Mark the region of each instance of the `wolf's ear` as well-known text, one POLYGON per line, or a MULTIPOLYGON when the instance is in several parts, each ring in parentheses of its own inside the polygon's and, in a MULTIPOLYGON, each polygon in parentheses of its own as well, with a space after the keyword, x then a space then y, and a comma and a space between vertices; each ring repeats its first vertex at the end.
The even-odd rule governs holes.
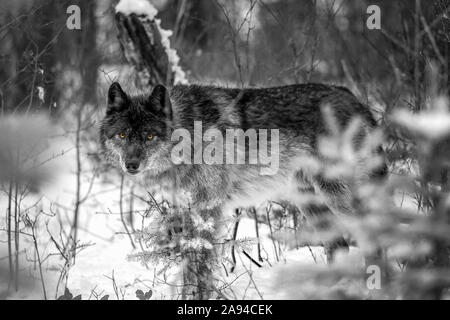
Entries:
POLYGON ((126 106, 126 104, 128 100, 128 98, 126 94, 122 89, 119 83, 117 82, 113 82, 115 83, 112 83, 108 91, 108 100, 107 113, 110 113, 115 111, 119 111, 126 106))
POLYGON ((172 105, 170 100, 169 93, 165 86, 159 84, 154 87, 154 88, 149 98, 149 102, 150 102, 152 108, 162 112, 164 113, 168 120, 172 120, 172 105))

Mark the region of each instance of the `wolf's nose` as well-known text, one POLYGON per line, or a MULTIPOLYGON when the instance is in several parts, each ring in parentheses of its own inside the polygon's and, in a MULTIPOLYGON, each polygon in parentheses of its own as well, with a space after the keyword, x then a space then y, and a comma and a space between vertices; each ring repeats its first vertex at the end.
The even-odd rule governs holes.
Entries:
POLYGON ((139 162, 137 161, 128 161, 130 162, 126 162, 125 166, 127 170, 131 171, 135 171, 138 170, 139 166, 139 162))

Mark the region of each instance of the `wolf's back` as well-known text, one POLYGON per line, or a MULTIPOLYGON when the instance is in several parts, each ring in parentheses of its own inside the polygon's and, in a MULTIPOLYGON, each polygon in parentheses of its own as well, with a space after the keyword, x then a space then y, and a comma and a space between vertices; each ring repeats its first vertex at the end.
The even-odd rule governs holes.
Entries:
POLYGON ((368 107, 360 103, 354 95, 346 88, 321 84, 310 83, 268 88, 248 88, 242 89, 192 85, 188 86, 175 86, 170 95, 179 113, 178 125, 185 127, 191 127, 194 120, 202 120, 205 126, 211 125, 219 128, 232 127, 238 127, 244 130, 251 128, 276 129, 305 137, 313 143, 319 135, 325 133, 326 127, 323 120, 322 107, 328 106, 339 123, 343 128, 352 117, 359 116, 366 127, 375 127, 376 123, 368 107))

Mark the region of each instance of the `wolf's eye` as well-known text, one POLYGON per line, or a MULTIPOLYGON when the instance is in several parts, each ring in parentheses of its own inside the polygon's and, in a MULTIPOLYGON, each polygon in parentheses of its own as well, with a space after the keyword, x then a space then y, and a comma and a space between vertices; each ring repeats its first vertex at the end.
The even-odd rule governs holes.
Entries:
POLYGON ((126 134, 122 132, 119 134, 119 136, 122 140, 123 139, 126 137, 126 134))
POLYGON ((152 134, 148 134, 147 137, 148 140, 152 140, 153 139, 153 135, 152 134))

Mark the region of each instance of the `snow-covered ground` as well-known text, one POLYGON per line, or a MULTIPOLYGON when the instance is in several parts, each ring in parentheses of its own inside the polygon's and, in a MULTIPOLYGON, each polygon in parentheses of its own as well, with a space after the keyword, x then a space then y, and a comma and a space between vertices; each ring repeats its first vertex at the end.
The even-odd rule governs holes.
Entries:
MULTIPOLYGON (((94 299, 109 295, 110 299, 117 299, 113 285, 118 287, 120 298, 136 299, 135 290, 147 291, 151 289, 153 293, 152 299, 179 299, 180 296, 174 287, 163 283, 163 275, 157 273, 161 266, 147 265, 126 259, 130 254, 140 252, 132 248, 129 237, 124 232, 124 228, 119 215, 119 183, 107 173, 108 181, 101 176, 95 178, 88 199, 81 205, 78 238, 81 244, 88 244, 85 248, 77 254, 75 264, 70 267, 67 286, 74 296, 81 293, 82 299, 94 299)), ((268 226, 261 223, 259 227, 262 256, 266 260, 260 269, 243 255, 241 249, 237 250, 237 266, 233 273, 226 274, 223 270, 219 270, 222 281, 219 285, 228 287, 223 291, 231 298, 242 299, 295 299, 312 297, 317 288, 308 283, 308 274, 313 270, 327 269, 322 247, 316 247, 295 249, 284 247, 277 261, 268 226)), ((75 153, 72 139, 61 137, 51 141, 50 145, 56 146, 40 156, 50 158, 54 154, 58 154, 63 150, 68 151, 47 163, 46 167, 55 173, 54 177, 47 182, 40 191, 41 198, 39 203, 43 212, 55 216, 40 215, 40 225, 38 237, 41 257, 48 257, 43 263, 44 281, 48 298, 55 298, 55 292, 63 260, 60 255, 50 255, 58 252, 56 248, 50 240, 50 233, 58 242, 61 225, 68 232, 73 217, 74 197, 76 188, 75 153), (44 226, 48 221, 48 231, 44 226)), ((18 293, 11 288, 7 297, 11 299, 43 299, 43 293, 38 269, 33 261, 34 249, 30 237, 21 236, 21 284, 18 293)), ((251 244, 246 247, 245 251, 256 260, 257 256, 256 236, 254 221, 243 214, 236 239, 250 239, 251 244)), ((83 170, 81 194, 83 195, 90 189, 92 164, 87 157, 83 156, 83 170)), ((0 269, 7 270, 7 242, 0 242, 0 269)), ((362 261, 357 249, 352 248, 350 255, 342 259, 348 264, 359 265, 362 261)), ((124 186, 124 211, 128 211, 128 199, 130 182, 126 176, 124 186)), ((179 270, 173 269, 168 272, 167 283, 177 283, 179 270)), ((29 196, 22 205, 24 209, 39 200, 38 196, 29 196)), ((133 210, 145 209, 145 203, 135 199, 133 210)), ((4 295, 7 288, 7 279, 2 279, 0 285, 0 294, 4 295)), ((3 196, 0 201, 1 212, 6 212, 7 204, 3 196)), ((135 226, 139 230, 139 215, 135 215, 135 226)), ((1 229, 5 228, 4 215, 0 220, 1 229)), ((348 283, 343 284, 336 280, 335 285, 349 287, 348 283)), ((29 214, 32 218, 37 213, 30 209, 29 214)), ((62 294, 64 287, 60 286, 58 295, 62 294)), ((7 240, 3 232, 0 240, 7 240)), ((330 290, 328 283, 324 289, 330 290)))
MULTIPOLYGON (((78 240, 87 246, 77 254, 74 265, 69 268, 67 286, 74 295, 81 294, 82 299, 94 299, 108 295, 112 299, 117 299, 116 293, 118 289, 119 298, 136 299, 135 290, 153 291, 153 299, 176 299, 180 297, 175 288, 162 282, 177 283, 178 274, 176 269, 169 271, 168 278, 162 281, 163 275, 157 273, 161 266, 147 265, 126 259, 129 255, 140 251, 133 248, 123 226, 119 213, 119 181, 107 182, 98 176, 91 185, 92 164, 87 157, 82 157, 83 170, 81 194, 85 195, 89 190, 89 196, 80 208, 78 230, 78 240)), ((225 291, 230 298, 243 299, 287 299, 308 298, 318 288, 308 285, 308 274, 313 270, 327 268, 322 247, 307 247, 296 249, 284 247, 281 254, 276 258, 268 226, 260 224, 260 243, 265 261, 260 269, 237 249, 237 268, 231 273, 220 270, 225 291), (306 283, 304 287, 299 287, 299 283, 306 283)), ((58 241, 61 227, 68 232, 73 216, 76 186, 76 175, 73 170, 76 166, 73 141, 68 138, 59 138, 49 142, 56 148, 50 148, 47 154, 40 156, 49 158, 65 149, 65 153, 48 162, 45 166, 56 174, 43 188, 40 192, 44 196, 39 203, 43 212, 54 216, 40 215, 41 226, 38 238, 41 257, 47 257, 43 263, 44 281, 48 298, 53 298, 63 292, 60 285, 58 293, 55 292, 63 261, 50 239, 50 235, 58 241), (44 226, 48 221, 48 231, 44 226)), ((20 254, 21 277, 28 280, 22 284, 19 291, 9 290, 8 298, 29 299, 43 299, 43 291, 38 270, 32 256, 34 249, 30 237, 21 236, 21 249, 26 249, 20 254)), ((116 7, 116 11, 126 14, 136 13, 155 21, 160 30, 162 41, 176 76, 176 82, 185 83, 187 79, 178 64, 179 58, 175 50, 171 48, 170 41, 171 31, 160 28, 160 21, 156 18, 157 10, 146 0, 121 0, 116 7)), ((246 252, 257 260, 256 237, 253 219, 243 217, 240 222, 237 239, 252 239, 254 243, 246 248, 246 252)), ((6 242, 0 242, 0 269, 7 269, 7 247, 6 242)), ((350 255, 345 259, 349 264, 361 265, 361 258, 357 249, 352 249, 350 255)), ((24 209, 40 199, 36 196, 30 196, 23 203, 24 209)), ((7 280, 0 278, 0 296, 6 292, 7 280)), ((145 209, 145 205, 136 199, 133 210, 145 209)), ((0 210, 6 212, 7 205, 3 196, 0 200, 0 210)), ((126 176, 124 192, 129 192, 129 182, 126 176)), ((0 225, 5 229, 5 220, 1 216, 0 225)), ((3 233, 0 237, 2 241, 6 239, 3 233)), ((126 201, 124 211, 128 210, 126 201)), ((337 287, 343 284, 336 282, 337 287)))
MULTIPOLYGON (((117 286, 126 299, 135 299, 135 291, 139 289, 145 291, 152 289, 153 293, 152 299, 175 299, 179 297, 172 287, 160 283, 161 275, 156 274, 157 266, 145 266, 141 263, 127 260, 128 255, 140 251, 133 248, 127 235, 123 234, 124 230, 119 214, 119 194, 118 181, 113 184, 103 182, 99 176, 93 183, 89 198, 82 204, 80 212, 78 240, 87 246, 77 255, 75 264, 70 267, 67 286, 74 295, 81 294, 83 299, 99 297, 109 295, 111 299, 116 298, 112 278, 113 274, 117 286)), ((300 296, 298 289, 294 295, 288 285, 281 286, 287 269, 296 270, 306 269, 313 265, 326 265, 322 248, 284 249, 278 263, 275 256, 272 241, 268 238, 269 231, 266 226, 260 225, 260 239, 263 255, 270 263, 264 262, 262 268, 258 268, 238 250, 238 264, 233 274, 223 275, 223 281, 230 284, 236 298, 258 299, 265 298, 295 298, 300 296)), ((58 240, 61 220, 62 227, 68 230, 73 214, 76 176, 73 171, 76 166, 73 142, 67 138, 61 138, 51 142, 55 147, 46 156, 51 158, 51 153, 58 153, 62 150, 69 150, 64 154, 47 163, 46 166, 55 172, 55 176, 39 193, 45 196, 40 201, 43 212, 57 215, 54 217, 40 216, 43 226, 47 220, 49 232, 42 227, 39 236, 41 257, 58 252, 50 240, 50 234, 58 240)), ((126 14, 136 13, 156 22, 162 35, 162 40, 178 82, 183 83, 187 80, 178 65, 179 57, 170 44, 171 31, 160 28, 160 21, 156 19, 157 11, 147 0, 120 0, 116 7, 116 11, 126 14)), ((27 251, 21 253, 21 274, 31 280, 21 285, 20 291, 9 290, 8 298, 33 299, 43 299, 43 293, 38 270, 30 255, 34 252, 30 237, 21 236, 21 248, 27 251)), ((58 279, 63 261, 59 255, 52 255, 43 262, 45 288, 49 298, 54 298, 58 279)), ((248 218, 242 218, 237 239, 255 238, 254 221, 248 218)), ((87 158, 83 157, 83 166, 84 172, 81 193, 85 194, 90 187, 89 173, 91 164, 87 158)), ((7 246, 3 241, 0 245, 0 267, 7 268, 7 246)), ((30 196, 23 204, 24 209, 39 199, 35 196, 30 196)), ((246 249, 253 258, 257 257, 256 244, 246 249)), ((3 196, 0 200, 0 210, 5 212, 7 205, 3 196)), ((1 279, 0 286, 0 294, 6 291, 7 282, 1 279)), ((173 270, 172 277, 166 282, 177 282, 176 270, 173 270)), ((136 200, 134 210, 139 210, 143 204, 136 200)), ((0 226, 5 227, 3 216, 0 220, 0 226)), ((63 294, 60 286, 58 295, 63 294)), ((4 234, 0 239, 5 240, 4 234)))

